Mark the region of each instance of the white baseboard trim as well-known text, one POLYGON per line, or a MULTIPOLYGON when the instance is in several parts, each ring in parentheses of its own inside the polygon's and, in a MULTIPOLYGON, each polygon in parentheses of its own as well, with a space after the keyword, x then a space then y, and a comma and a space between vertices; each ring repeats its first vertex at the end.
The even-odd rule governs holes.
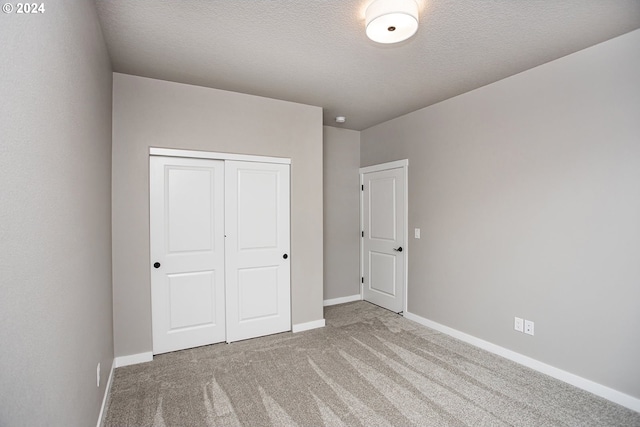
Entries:
POLYGON ((106 414, 106 408, 109 401, 113 375, 115 368, 116 361, 114 359, 111 367, 103 398, 101 407, 97 423, 97 427, 101 427, 104 422, 104 418, 106 414))
POLYGON ((362 298, 361 294, 358 294, 354 295, 343 297, 336 298, 332 299, 328 299, 323 301, 323 306, 329 306, 346 303, 356 301, 362 300, 362 298))
POLYGON ((116 357, 114 362, 116 368, 131 365, 142 363, 149 362, 153 360, 153 352, 147 352, 125 356, 116 357))
POLYGON ((322 319, 314 321, 298 324, 296 324, 292 325, 292 332, 295 333, 323 327, 325 326, 325 319, 322 319))
POLYGON ((405 312, 404 317, 423 325, 500 356, 567 383, 625 407, 640 413, 640 399, 634 397, 600 384, 529 357, 457 330, 422 317, 409 312, 405 312))

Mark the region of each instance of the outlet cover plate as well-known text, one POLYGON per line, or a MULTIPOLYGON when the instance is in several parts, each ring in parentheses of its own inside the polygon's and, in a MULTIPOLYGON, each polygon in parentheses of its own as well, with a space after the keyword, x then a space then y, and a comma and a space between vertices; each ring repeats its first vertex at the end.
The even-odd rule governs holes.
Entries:
POLYGON ((514 328, 516 331, 523 332, 524 330, 524 321, 522 318, 516 317, 514 319, 514 328))
POLYGON ((534 322, 529 320, 525 320, 524 325, 524 333, 534 336, 534 322))

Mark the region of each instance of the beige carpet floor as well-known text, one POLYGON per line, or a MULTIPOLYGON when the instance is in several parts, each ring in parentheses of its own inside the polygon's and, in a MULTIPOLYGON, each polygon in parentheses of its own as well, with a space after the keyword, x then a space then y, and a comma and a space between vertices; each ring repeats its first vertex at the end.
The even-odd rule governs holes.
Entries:
POLYGON ((116 369, 106 416, 106 426, 471 426, 640 426, 640 414, 405 319, 364 301, 325 308, 327 327, 295 334, 287 333, 229 344, 219 344, 156 356, 152 362, 116 369))

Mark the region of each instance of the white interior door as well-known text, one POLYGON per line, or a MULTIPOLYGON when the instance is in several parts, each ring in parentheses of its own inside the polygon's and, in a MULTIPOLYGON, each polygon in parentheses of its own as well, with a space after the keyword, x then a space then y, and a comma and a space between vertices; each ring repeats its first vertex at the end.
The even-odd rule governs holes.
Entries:
POLYGON ((224 237, 224 161, 150 156, 150 233, 153 350, 155 354, 225 341, 224 237))
POLYGON ((406 255, 405 234, 405 169, 400 167, 385 170, 363 173, 363 180, 363 299, 395 312, 403 312, 405 285, 405 259, 406 255))
POLYGON ((291 330, 290 300, 289 215, 289 165, 250 162, 226 161, 225 169, 226 192, 225 196, 226 274, 227 341, 229 342, 291 330))

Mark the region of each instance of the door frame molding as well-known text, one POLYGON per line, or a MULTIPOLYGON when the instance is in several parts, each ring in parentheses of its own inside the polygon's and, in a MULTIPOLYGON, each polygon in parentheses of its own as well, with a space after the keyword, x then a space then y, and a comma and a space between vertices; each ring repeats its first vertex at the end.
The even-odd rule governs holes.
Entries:
MULTIPOLYGON (((403 285, 404 289, 403 314, 407 312, 408 290, 408 260, 409 256, 408 221, 408 159, 403 159, 359 168, 360 185, 361 189, 364 182, 364 174, 373 172, 377 172, 392 169, 402 168, 405 180, 404 191, 404 221, 405 225, 404 230, 404 241, 405 247, 403 285)), ((364 277, 364 238, 360 237, 360 277, 364 277)), ((363 198, 364 194, 362 190, 360 192, 360 231, 364 229, 364 215, 363 198)), ((360 286, 360 299, 364 300, 363 288, 363 284, 361 279, 360 286)))
POLYGON ((155 156, 176 157, 221 160, 228 160, 265 163, 287 164, 291 164, 291 158, 272 157, 253 155, 215 152, 177 149, 173 149, 153 147, 149 147, 149 156, 155 156))

